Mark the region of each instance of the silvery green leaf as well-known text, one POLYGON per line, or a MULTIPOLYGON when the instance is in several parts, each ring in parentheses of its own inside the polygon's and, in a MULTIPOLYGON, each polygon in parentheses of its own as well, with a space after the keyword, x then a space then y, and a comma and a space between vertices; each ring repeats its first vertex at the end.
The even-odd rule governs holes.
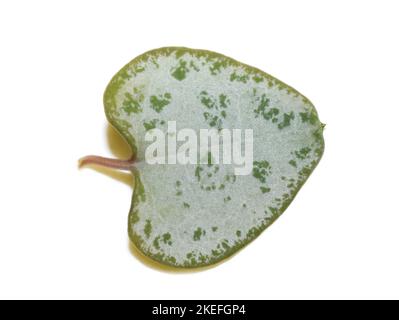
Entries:
POLYGON ((128 224, 129 236, 134 245, 147 256, 161 263, 178 267, 199 267, 213 264, 229 256, 252 241, 284 212, 320 160, 324 149, 323 126, 312 103, 297 91, 266 73, 222 55, 209 51, 170 47, 150 51, 134 59, 115 75, 106 89, 104 100, 107 118, 129 143, 135 155, 135 184, 128 224), (198 133, 200 129, 213 128, 219 132, 223 129, 253 129, 253 168, 249 175, 235 175, 234 165, 216 164, 212 161, 199 164, 162 164, 150 165, 145 160, 145 150, 152 143, 145 140, 145 134, 154 129, 167 130, 168 121, 176 121, 177 129, 192 128, 198 133))

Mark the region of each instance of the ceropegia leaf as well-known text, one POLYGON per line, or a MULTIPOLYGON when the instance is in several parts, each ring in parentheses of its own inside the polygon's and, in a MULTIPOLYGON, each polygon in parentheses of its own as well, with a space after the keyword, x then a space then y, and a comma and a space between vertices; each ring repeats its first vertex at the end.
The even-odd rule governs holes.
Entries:
POLYGON ((134 169, 135 184, 128 224, 129 238, 145 255, 162 263, 178 267, 197 267, 213 264, 229 256, 253 240, 285 210, 320 160, 324 147, 322 133, 323 127, 311 102, 297 91, 258 69, 243 64, 225 56, 209 51, 170 47, 150 51, 134 59, 114 76, 107 88, 104 97, 106 115, 111 124, 120 132, 130 145, 135 155, 134 169), (145 160, 145 151, 151 142, 145 141, 145 134, 156 128, 166 132, 168 121, 176 121, 177 129, 192 128, 198 133, 200 129, 213 128, 219 132, 223 129, 253 129, 253 169, 249 175, 234 175, 234 165, 216 164, 208 153, 209 163, 197 164, 148 164, 145 160))

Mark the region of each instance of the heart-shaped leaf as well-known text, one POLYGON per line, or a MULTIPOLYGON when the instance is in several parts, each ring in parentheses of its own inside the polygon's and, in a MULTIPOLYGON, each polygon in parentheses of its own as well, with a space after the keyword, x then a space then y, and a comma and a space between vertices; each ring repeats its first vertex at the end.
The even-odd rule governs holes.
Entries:
MULTIPOLYGON (((134 161, 109 160, 95 157, 85 158, 83 162, 92 162, 132 170, 135 177, 135 184, 128 224, 128 230, 131 241, 147 256, 161 263, 179 267, 198 267, 213 264, 231 255, 254 239, 286 209, 321 158, 324 149, 323 130, 315 109, 309 100, 295 90, 264 72, 217 53, 201 50, 169 47, 150 51, 134 59, 114 76, 107 88, 104 97, 105 110, 108 120, 128 142, 134 152, 134 161), (152 144, 144 138, 159 128, 171 140, 176 133, 168 131, 169 121, 175 121, 177 131, 186 128, 193 129, 200 137, 200 130, 208 128, 220 133, 225 129, 253 129, 253 153, 252 170, 246 175, 235 175, 235 165, 216 161, 211 151, 204 160, 202 150, 197 150, 199 163, 195 164, 168 163, 149 164, 146 158, 146 149, 152 144)), ((175 151, 171 142, 165 147, 164 161, 175 151)))

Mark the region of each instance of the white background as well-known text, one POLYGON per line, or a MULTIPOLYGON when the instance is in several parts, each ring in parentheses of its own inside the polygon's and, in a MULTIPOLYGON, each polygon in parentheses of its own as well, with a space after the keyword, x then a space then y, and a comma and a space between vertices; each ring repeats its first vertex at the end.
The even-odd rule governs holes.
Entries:
POLYGON ((0 298, 188 298, 245 298, 267 299, 290 298, 399 298, 399 274, 398 141, 399 7, 396 1, 171 1, 2 1, 0 5, 0 261, 0 298), (110 78, 128 61, 147 50, 172 45, 207 49, 222 53, 262 69, 298 89, 315 104, 322 122, 328 124, 325 131, 326 149, 322 161, 285 214, 253 243, 225 263, 205 271, 178 273, 155 268, 128 248, 127 218, 132 190, 129 176, 77 169, 77 159, 87 153, 124 158, 129 152, 107 126, 102 104, 102 94, 110 78))

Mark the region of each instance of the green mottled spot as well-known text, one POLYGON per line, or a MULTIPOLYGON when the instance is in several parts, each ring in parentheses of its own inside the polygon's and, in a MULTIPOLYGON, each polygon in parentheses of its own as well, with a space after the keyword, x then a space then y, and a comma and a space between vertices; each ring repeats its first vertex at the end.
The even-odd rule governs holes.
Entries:
POLYGON ((277 215, 278 213, 278 209, 274 207, 269 207, 270 212, 274 215, 277 215))
POLYGON ((146 222, 144 229, 144 232, 147 238, 149 238, 151 234, 152 230, 151 220, 147 219, 146 222))
POLYGON ((214 108, 215 104, 215 102, 213 98, 209 96, 207 92, 205 91, 201 91, 199 96, 200 100, 200 101, 203 105, 209 109, 210 109, 214 108))
POLYGON ((228 182, 234 183, 236 180, 236 176, 234 175, 229 174, 225 176, 224 179, 227 183, 228 182))
POLYGON ((132 211, 132 212, 129 217, 130 222, 135 224, 136 223, 140 220, 138 213, 138 212, 139 211, 136 210, 132 211))
POLYGON ((302 160, 306 159, 309 155, 309 154, 311 151, 312 150, 308 147, 306 147, 299 150, 300 151, 295 151, 295 155, 298 159, 302 160))
POLYGON ((199 241, 204 234, 205 236, 205 231, 198 227, 194 232, 193 236, 193 240, 195 241, 199 241))
POLYGON ((249 76, 246 74, 239 74, 235 72, 233 72, 230 76, 230 81, 235 81, 245 83, 249 80, 249 76))
POLYGON ((154 129, 156 126, 157 120, 155 119, 152 120, 147 122, 143 122, 143 125, 146 131, 148 131, 154 129))
POLYGON ((279 113, 279 109, 278 109, 274 107, 270 107, 270 99, 265 96, 267 95, 263 94, 260 98, 258 96, 255 100, 255 103, 257 103, 257 107, 258 108, 254 109, 255 114, 255 118, 261 116, 266 120, 270 120, 274 123, 278 121, 277 117, 279 113))
POLYGON ((175 186, 176 190, 176 194, 177 196, 181 196, 183 193, 183 192, 181 188, 181 184, 182 184, 180 180, 178 180, 177 182, 176 180, 175 186))
POLYGON ((184 202, 183 203, 183 207, 186 208, 190 208, 190 205, 188 203, 184 202))
POLYGON ((200 72, 200 68, 196 65, 194 61, 190 61, 190 67, 194 70, 198 72, 199 70, 200 72))
POLYGON ((160 113, 164 108, 166 106, 170 103, 171 99, 171 94, 169 93, 164 93, 166 94, 156 96, 154 95, 150 97, 150 104, 151 108, 155 110, 156 112, 160 113))
POLYGON ((176 259, 177 258, 170 256, 167 261, 172 265, 176 264, 176 259))
POLYGON ((212 75, 216 75, 221 72, 221 69, 227 67, 227 61, 225 60, 219 60, 215 62, 209 67, 209 69, 212 75))
POLYGON ((315 112, 301 112, 303 113, 299 113, 302 121, 303 122, 305 123, 308 122, 313 125, 317 123, 318 121, 318 120, 317 116, 315 112))
POLYGON ((228 243, 228 239, 227 241, 226 239, 221 242, 222 247, 226 250, 229 250, 230 248, 229 244, 228 243))
POLYGON ((180 81, 184 80, 186 78, 186 74, 189 70, 187 66, 187 62, 183 60, 179 60, 178 66, 172 69, 172 76, 176 79, 180 81))
POLYGON ((220 94, 219 96, 215 97, 208 94, 207 91, 201 91, 198 97, 201 103, 207 110, 203 114, 204 119, 210 127, 214 128, 215 126, 219 130, 221 130, 223 126, 223 119, 227 118, 227 113, 225 109, 230 105, 230 100, 226 94, 220 94))
POLYGON ((199 182, 201 178, 201 171, 203 171, 203 168, 202 167, 198 165, 197 167, 196 165, 195 173, 195 177, 196 177, 199 182))
POLYGON ((283 116, 283 121, 278 124, 278 128, 281 129, 285 128, 289 126, 290 126, 291 120, 295 119, 293 111, 289 113, 285 113, 283 116))
POLYGON ((220 118, 218 116, 212 115, 212 114, 208 112, 204 112, 203 114, 204 118, 211 128, 212 127, 216 127, 220 128, 222 123, 220 118))
POLYGON ((224 94, 220 94, 219 97, 219 107, 222 108, 227 108, 230 103, 230 101, 226 95, 224 94))
POLYGON ((166 233, 162 235, 162 239, 163 243, 167 244, 168 245, 172 245, 171 236, 171 234, 170 233, 166 233))
POLYGON ((252 79, 257 83, 259 83, 263 81, 264 79, 262 77, 255 75, 252 79))
POLYGON ((261 186, 260 189, 262 193, 267 193, 271 191, 271 189, 270 188, 261 186))
POLYGON ((160 243, 159 245, 160 236, 158 236, 154 239, 153 243, 154 247, 158 250, 160 249, 160 243))
POLYGON ((165 123, 165 121, 163 120, 160 121, 159 119, 151 119, 153 120, 145 121, 144 120, 143 125, 146 131, 152 130, 152 129, 156 128, 157 124, 164 125, 165 123))
POLYGON ((270 164, 266 161, 265 160, 263 161, 254 161, 253 164, 253 173, 252 171, 253 176, 261 182, 264 183, 266 182, 266 177, 270 174, 271 170, 270 164))
POLYGON ((134 181, 135 187, 135 191, 133 199, 133 205, 136 205, 141 202, 145 202, 146 201, 146 197, 145 190, 143 183, 141 182, 140 175, 137 173, 135 173, 135 183, 134 181))
POLYGON ((260 100, 257 107, 254 111, 256 115, 256 117, 260 115, 264 115, 266 111, 266 108, 269 107, 270 101, 270 99, 265 96, 267 95, 263 94, 260 98, 260 100))
POLYGON ((297 164, 295 160, 290 160, 289 163, 290 165, 296 168, 297 166, 297 164))
POLYGON ((231 197, 229 196, 228 196, 224 198, 224 202, 227 203, 225 202, 231 201, 231 197))
MULTIPOLYGON (((122 109, 129 115, 132 113, 136 114, 142 112, 143 110, 140 104, 143 100, 144 96, 140 94, 136 94, 134 97, 131 93, 127 92, 126 94, 125 92, 125 98, 123 101, 122 105, 123 105, 122 109)), ((138 90, 135 87, 134 90, 138 90)))
POLYGON ((279 113, 279 109, 275 108, 270 108, 267 112, 263 114, 264 119, 269 120, 270 120, 274 123, 278 121, 278 119, 277 117, 279 113))

